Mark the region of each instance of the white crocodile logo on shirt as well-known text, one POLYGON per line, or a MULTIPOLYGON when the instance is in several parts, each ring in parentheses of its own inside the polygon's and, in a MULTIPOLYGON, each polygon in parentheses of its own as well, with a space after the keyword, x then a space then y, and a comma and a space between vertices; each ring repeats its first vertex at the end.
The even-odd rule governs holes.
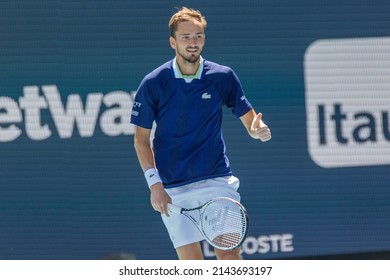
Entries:
POLYGON ((209 94, 206 92, 202 94, 202 99, 211 99, 211 94, 209 94))

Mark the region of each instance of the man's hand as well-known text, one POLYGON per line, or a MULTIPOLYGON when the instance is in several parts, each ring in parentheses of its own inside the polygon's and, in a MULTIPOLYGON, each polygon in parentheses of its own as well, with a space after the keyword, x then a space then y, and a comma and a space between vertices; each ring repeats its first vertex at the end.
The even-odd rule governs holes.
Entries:
POLYGON ((258 113, 254 119, 252 123, 252 126, 254 130, 258 136, 259 139, 263 142, 267 141, 271 139, 271 134, 270 130, 266 124, 262 121, 262 113, 258 113))
POLYGON ((172 203, 171 197, 168 194, 165 190, 163 184, 161 183, 156 183, 150 187, 151 194, 150 199, 151 197, 151 204, 154 210, 166 215, 167 216, 169 216, 168 209, 168 203, 172 203))

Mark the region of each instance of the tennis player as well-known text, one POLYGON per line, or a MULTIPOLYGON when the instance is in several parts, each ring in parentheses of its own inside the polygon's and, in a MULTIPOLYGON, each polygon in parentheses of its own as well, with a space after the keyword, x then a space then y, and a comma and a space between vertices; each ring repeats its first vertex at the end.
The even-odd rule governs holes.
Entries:
MULTIPOLYGON (((179 259, 203 259, 200 243, 204 238, 193 223, 183 215, 168 213, 167 204, 172 203, 185 208, 197 207, 218 196, 227 196, 240 202, 240 196, 238 192, 239 180, 233 176, 225 150, 226 149, 221 129, 223 106, 230 108, 235 116, 240 119, 251 137, 263 141, 271 139, 270 130, 262 120, 262 113, 257 114, 245 96, 239 79, 231 68, 206 60, 201 55, 205 42, 205 29, 207 24, 204 17, 199 11, 183 7, 172 16, 169 22, 170 35, 169 42, 176 56, 144 77, 137 91, 131 115, 131 123, 135 125, 135 133, 134 140, 136 153, 151 192, 151 204, 154 210, 160 212, 179 259), (152 146, 151 139, 152 127, 155 121, 156 128, 152 146)), ((215 249, 217 259, 240 259, 240 248, 227 251, 215 249)))

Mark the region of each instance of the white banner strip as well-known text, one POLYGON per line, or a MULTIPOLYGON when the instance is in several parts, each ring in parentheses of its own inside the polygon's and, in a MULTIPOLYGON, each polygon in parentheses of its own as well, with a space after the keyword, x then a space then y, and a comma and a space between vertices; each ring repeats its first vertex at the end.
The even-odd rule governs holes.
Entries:
POLYGON ((141 261, 137 260, 125 261, 120 260, 78 261, 7 261, 0 261, 0 278, 9 280, 32 279, 48 280, 91 279, 97 280, 152 279, 222 279, 226 280, 233 279, 299 279, 303 280, 308 279, 364 279, 387 280, 389 276, 388 269, 388 261, 356 260, 340 260, 322 261, 314 260, 298 261, 276 260, 214 261, 141 261))

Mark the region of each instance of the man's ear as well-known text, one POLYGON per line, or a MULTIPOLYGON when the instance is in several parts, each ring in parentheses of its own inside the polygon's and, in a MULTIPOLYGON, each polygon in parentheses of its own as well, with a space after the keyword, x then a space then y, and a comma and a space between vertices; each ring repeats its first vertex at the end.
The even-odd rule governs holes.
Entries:
POLYGON ((169 39, 170 46, 174 49, 176 49, 176 41, 175 40, 171 35, 169 39))

